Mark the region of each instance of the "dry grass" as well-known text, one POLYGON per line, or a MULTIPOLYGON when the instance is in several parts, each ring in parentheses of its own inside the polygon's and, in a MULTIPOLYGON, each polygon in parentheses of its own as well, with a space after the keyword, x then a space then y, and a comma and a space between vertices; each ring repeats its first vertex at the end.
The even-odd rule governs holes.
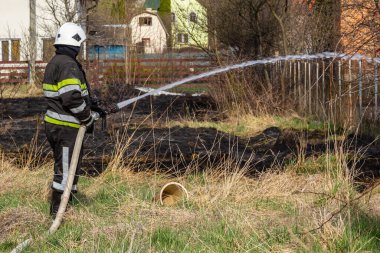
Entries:
POLYGON ((2 84, 0 88, 0 98, 19 98, 32 97, 43 96, 43 92, 42 88, 36 85, 37 86, 32 86, 28 84, 2 84))
MULTIPOLYGON (((133 160, 125 161, 123 157, 132 138, 124 133, 120 133, 116 139, 117 147, 107 170, 96 178, 82 177, 79 182, 80 191, 73 205, 68 209, 63 226, 58 230, 57 234, 43 240, 38 236, 45 232, 50 223, 47 199, 52 174, 52 162, 44 162, 38 170, 29 170, 22 166, 18 167, 2 153, 0 157, 0 249, 7 251, 31 234, 36 239, 28 251, 51 252, 73 251, 80 252, 113 252, 117 251, 142 252, 323 252, 351 252, 375 249, 379 244, 377 237, 380 231, 373 226, 378 224, 378 218, 371 213, 380 193, 374 193, 372 198, 357 198, 361 195, 353 187, 353 174, 351 168, 347 167, 347 156, 338 145, 333 152, 320 157, 305 158, 285 168, 273 168, 254 177, 247 176, 247 169, 232 157, 210 167, 203 172, 198 172, 196 161, 188 168, 188 172, 174 179, 165 174, 154 172, 132 172, 133 160), (185 200, 172 207, 161 206, 152 200, 160 187, 169 181, 178 181, 186 187, 190 194, 189 200, 185 200)), ((267 124, 261 120, 262 128, 267 124)))
MULTIPOLYGON (((43 246, 44 252, 55 252, 63 247, 67 250, 76 248, 79 244, 72 240, 72 235, 80 226, 80 239, 86 242, 81 247, 84 252, 94 247, 101 253, 106 239, 116 249, 120 249, 120 240, 130 240, 133 234, 138 234, 139 240, 134 242, 136 249, 143 248, 156 232, 166 228, 185 234, 211 251, 215 251, 216 246, 201 235, 202 231, 206 234, 221 233, 212 226, 222 223, 226 225, 225 229, 239 232, 241 239, 255 236, 260 247, 256 249, 265 252, 293 252, 297 250, 312 251, 315 244, 321 245, 322 250, 331 250, 329 244, 342 236, 347 228, 347 211, 342 211, 320 229, 313 232, 307 232, 323 224, 341 204, 338 198, 353 194, 350 189, 345 188, 344 181, 328 172, 324 172, 311 175, 297 173, 293 170, 279 172, 274 170, 262 174, 255 178, 246 177, 243 170, 238 169, 225 173, 208 172, 177 179, 186 186, 190 192, 190 200, 173 207, 162 207, 151 201, 152 197, 164 183, 171 179, 164 176, 150 173, 133 173, 127 170, 108 171, 96 178, 82 178, 82 195, 76 205, 68 210, 66 217, 66 225, 62 228, 63 238, 58 248, 47 245, 43 246), (285 236, 284 240, 276 237, 274 242, 269 234, 278 233, 280 237, 285 236), (337 179, 342 187, 336 190, 337 179), (323 193, 334 197, 325 199, 323 193)), ((16 206, 2 207, 0 212, 1 242, 17 241, 25 237, 28 231, 35 234, 49 223, 44 196, 50 179, 50 166, 46 166, 38 171, 19 170, 13 167, 1 168, 2 196, 12 194, 21 201, 16 206), (27 191, 28 195, 24 203, 21 199, 27 191), (44 207, 41 209, 34 207, 36 203, 44 207), (39 227, 32 227, 33 223, 40 223, 39 227), (16 187, 21 193, 14 193, 16 187), (15 233, 19 239, 14 238, 15 233)), ((233 248, 237 251, 245 251, 250 248, 243 245, 246 239, 237 241, 233 248)), ((41 247, 45 242, 37 242, 32 248, 41 247)), ((153 249, 155 245, 150 245, 147 249, 153 249)), ((196 246, 191 243, 189 249, 196 246)))
POLYGON ((0 242, 7 238, 13 236, 15 232, 19 235, 28 236, 30 229, 31 231, 36 223, 43 223, 47 222, 47 218, 41 213, 36 211, 29 207, 18 207, 20 208, 15 208, 4 212, 0 214, 0 242))

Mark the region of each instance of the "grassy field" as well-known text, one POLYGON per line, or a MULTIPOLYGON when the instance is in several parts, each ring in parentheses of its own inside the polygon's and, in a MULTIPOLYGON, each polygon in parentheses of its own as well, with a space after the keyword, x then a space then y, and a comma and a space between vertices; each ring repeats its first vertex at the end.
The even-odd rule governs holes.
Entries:
POLYGON ((223 121, 198 121, 183 119, 179 121, 170 121, 168 125, 170 127, 178 126, 183 127, 198 128, 202 127, 209 128, 214 128, 221 132, 230 133, 242 137, 250 137, 270 127, 278 127, 282 129, 286 129, 289 128, 297 130, 305 130, 310 131, 319 130, 324 131, 331 127, 326 123, 311 119, 302 118, 296 114, 291 114, 287 116, 262 116, 258 117, 251 115, 245 115, 238 117, 230 117, 223 121))
MULTIPOLYGON (((28 170, 17 167, 14 162, 4 154, 0 154, 0 252, 10 252, 17 244, 30 237, 34 240, 24 252, 380 252, 380 233, 379 212, 380 191, 377 187, 368 194, 356 192, 353 182, 353 172, 347 167, 346 154, 337 149, 320 157, 300 158, 287 165, 277 167, 253 177, 246 176, 244 167, 239 169, 233 162, 226 161, 225 165, 207 171, 186 173, 178 179, 161 173, 148 172, 134 173, 128 168, 120 168, 118 163, 112 163, 106 171, 97 177, 80 177, 79 192, 75 197, 74 203, 69 207, 63 224, 55 234, 47 236, 46 232, 51 224, 48 200, 52 169, 52 161, 42 164, 38 170, 28 170), (155 195, 166 182, 178 181, 188 189, 190 197, 172 207, 162 206, 152 200, 155 195)), ((317 128, 325 125, 295 117, 292 121, 277 117, 261 119, 242 117, 240 124, 245 128, 240 128, 233 119, 214 126, 221 130, 245 136, 271 125, 296 127, 317 128)), ((212 124, 187 121, 170 124, 192 126, 212 124)))
POLYGON ((28 84, 2 84, 0 87, 0 99, 3 98, 21 98, 38 96, 42 96, 43 94, 42 85, 38 85, 32 86, 28 84))

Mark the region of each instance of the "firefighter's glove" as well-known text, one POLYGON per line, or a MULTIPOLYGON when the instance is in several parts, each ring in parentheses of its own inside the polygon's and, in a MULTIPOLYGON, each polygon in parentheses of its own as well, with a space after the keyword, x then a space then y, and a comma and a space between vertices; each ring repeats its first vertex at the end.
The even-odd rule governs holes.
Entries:
POLYGON ((86 125, 87 128, 90 128, 96 120, 97 121, 100 117, 100 116, 98 112, 92 111, 91 112, 90 116, 86 121, 82 122, 85 126, 86 125))
POLYGON ((99 114, 99 117, 104 118, 102 117, 106 117, 107 113, 107 111, 98 106, 96 107, 92 107, 91 105, 90 109, 95 112, 99 114))
POLYGON ((92 99, 91 98, 91 103, 90 108, 91 110, 98 113, 101 118, 106 117, 107 113, 108 112, 101 107, 102 102, 96 98, 92 99))

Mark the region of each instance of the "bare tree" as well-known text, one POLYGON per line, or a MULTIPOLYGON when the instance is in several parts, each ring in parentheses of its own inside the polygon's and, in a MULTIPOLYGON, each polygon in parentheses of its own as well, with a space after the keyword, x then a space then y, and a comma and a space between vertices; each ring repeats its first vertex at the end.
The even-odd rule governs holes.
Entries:
POLYGON ((41 28, 46 34, 48 36, 54 36, 56 29, 66 22, 79 22, 81 17, 78 14, 78 6, 79 2, 72 0, 45 0, 44 3, 39 5, 39 9, 44 13, 47 13, 47 15, 42 15, 38 18, 42 18, 42 22, 39 24, 41 28))
POLYGON ((222 0, 216 7, 214 1, 207 0, 205 3, 209 11, 209 31, 212 36, 218 45, 225 48, 233 51, 236 56, 243 57, 254 57, 271 55, 277 46, 278 36, 278 28, 276 25, 276 21, 268 8, 267 9, 266 0, 222 0))

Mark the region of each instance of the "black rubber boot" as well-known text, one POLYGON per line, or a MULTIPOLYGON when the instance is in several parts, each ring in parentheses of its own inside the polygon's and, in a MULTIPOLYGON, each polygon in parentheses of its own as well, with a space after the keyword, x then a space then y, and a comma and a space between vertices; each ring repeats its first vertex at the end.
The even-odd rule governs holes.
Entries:
POLYGON ((69 200, 68 199, 68 204, 73 204, 74 202, 74 193, 70 193, 69 200))
POLYGON ((57 213, 60 205, 61 199, 63 193, 55 190, 53 188, 52 192, 50 208, 50 215, 51 215, 54 220, 55 218, 57 213))

